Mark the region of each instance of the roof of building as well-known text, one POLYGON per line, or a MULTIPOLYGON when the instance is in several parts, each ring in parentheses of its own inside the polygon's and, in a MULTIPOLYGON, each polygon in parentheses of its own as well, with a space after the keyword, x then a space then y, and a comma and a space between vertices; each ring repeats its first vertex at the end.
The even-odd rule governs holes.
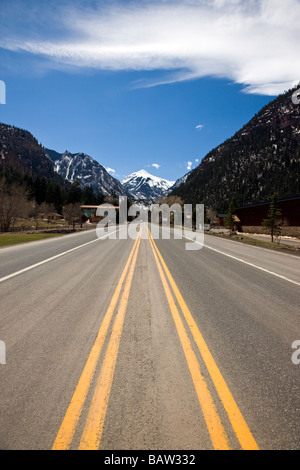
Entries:
MULTIPOLYGON (((268 201, 259 202, 245 205, 241 206, 236 210, 238 210, 251 207, 255 207, 264 205, 272 203, 271 202, 271 200, 266 200, 268 201)), ((287 196, 287 197, 278 198, 278 202, 284 202, 288 201, 295 200, 299 199, 300 202, 300 194, 296 194, 298 195, 287 196)))
MULTIPOLYGON (((102 205, 81 205, 80 207, 83 209, 98 209, 98 207, 100 207, 106 209, 106 208, 109 209, 112 207, 111 205, 100 204, 102 205)), ((119 206, 113 206, 115 209, 119 209, 119 206)))

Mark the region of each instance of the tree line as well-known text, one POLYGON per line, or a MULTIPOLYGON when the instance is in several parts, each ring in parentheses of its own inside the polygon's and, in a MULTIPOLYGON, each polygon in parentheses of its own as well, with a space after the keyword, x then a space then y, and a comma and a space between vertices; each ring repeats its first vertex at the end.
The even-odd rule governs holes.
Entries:
POLYGON ((21 174, 1 171, 0 174, 0 232, 8 232, 14 225, 16 219, 30 217, 34 219, 37 227, 40 214, 47 213, 57 213, 74 222, 75 218, 79 218, 80 205, 98 205, 104 203, 105 197, 100 190, 96 195, 91 185, 81 189, 80 183, 76 181, 72 184, 67 183, 63 185, 58 182, 39 176, 34 177, 21 174))

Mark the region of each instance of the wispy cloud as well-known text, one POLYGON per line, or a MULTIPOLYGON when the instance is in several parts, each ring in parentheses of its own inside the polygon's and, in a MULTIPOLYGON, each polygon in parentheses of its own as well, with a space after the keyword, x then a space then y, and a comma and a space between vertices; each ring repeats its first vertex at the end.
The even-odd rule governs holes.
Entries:
POLYGON ((201 124, 197 125, 195 128, 196 130, 200 130, 205 126, 201 124))
POLYGON ((159 169, 161 165, 160 165, 156 163, 152 163, 152 165, 151 166, 157 169, 159 169))
MULTIPOLYGON (((115 70, 159 70, 168 72, 166 77, 155 82, 142 82, 138 86, 149 86, 209 76, 229 79, 244 86, 244 92, 274 95, 298 83, 300 76, 300 62, 297 58, 300 39, 300 4, 299 0, 200 0, 128 1, 125 5, 117 2, 88 2, 86 7, 80 2, 59 1, 57 8, 48 10, 52 14, 46 15, 44 10, 46 4, 33 0, 29 3, 36 6, 30 17, 23 4, 22 13, 31 28, 19 28, 21 17, 19 12, 19 23, 14 23, 14 18, 8 7, 3 10, 0 23, 6 25, 0 41, 0 47, 13 51, 21 51, 49 58, 54 68, 58 65, 115 70), (48 24, 43 20, 43 28, 38 29, 37 25, 41 17, 48 18, 48 24)), ((7 6, 7 0, 1 0, 7 6)))

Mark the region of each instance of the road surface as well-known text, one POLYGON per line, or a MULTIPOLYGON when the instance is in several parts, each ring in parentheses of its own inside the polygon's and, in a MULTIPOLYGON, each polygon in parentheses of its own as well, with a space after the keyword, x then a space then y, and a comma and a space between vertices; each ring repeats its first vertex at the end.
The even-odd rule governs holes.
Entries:
MULTIPOLYGON (((207 236, 202 250, 186 251, 186 239, 170 240, 146 238, 128 239, 97 239, 94 231, 0 249, 0 339, 6 345, 6 364, 0 364, 0 449, 11 449, 195 450, 210 449, 298 449, 300 445, 299 417, 300 367, 292 361, 294 341, 300 340, 299 301, 300 278, 298 257, 207 236)), ((144 226, 143 236, 148 233, 144 226)))

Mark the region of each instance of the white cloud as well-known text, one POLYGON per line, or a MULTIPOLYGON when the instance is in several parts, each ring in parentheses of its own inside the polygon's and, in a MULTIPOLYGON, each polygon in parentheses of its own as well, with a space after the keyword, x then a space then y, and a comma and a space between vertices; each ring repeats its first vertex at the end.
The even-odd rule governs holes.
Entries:
POLYGON ((106 170, 107 172, 115 174, 115 170, 111 168, 107 167, 109 168, 106 168, 106 170))
POLYGON ((156 163, 152 163, 152 165, 151 166, 157 169, 161 168, 160 167, 160 165, 156 163))
MULTIPOLYGON (((76 2, 70 3, 62 2, 66 9, 60 12, 60 23, 55 22, 55 29, 47 28, 43 25, 44 36, 35 28, 21 28, 22 34, 14 27, 12 14, 9 23, 2 21, 5 26, 5 34, 0 41, 0 47, 14 51, 23 51, 50 58, 54 67, 58 64, 113 70, 163 70, 168 72, 168 76, 157 82, 142 82, 138 86, 150 86, 208 76, 227 79, 243 85, 246 93, 277 94, 297 84, 300 78, 300 62, 297 58, 300 40, 300 0, 192 0, 176 1, 166 0, 162 2, 146 0, 142 2, 130 1, 125 4, 96 2, 96 7, 85 7, 76 2), (33 30, 32 38, 27 31, 33 30)), ((36 14, 31 21, 38 22, 40 16, 47 18, 46 14, 40 15, 36 14)), ((40 8, 38 1, 36 8, 40 8)))
POLYGON ((200 130, 205 126, 201 124, 200 124, 196 126, 195 129, 200 130))
POLYGON ((199 161, 199 160, 197 157, 194 162, 190 161, 186 162, 185 165, 186 165, 186 169, 189 171, 191 171, 193 165, 198 163, 199 161))

